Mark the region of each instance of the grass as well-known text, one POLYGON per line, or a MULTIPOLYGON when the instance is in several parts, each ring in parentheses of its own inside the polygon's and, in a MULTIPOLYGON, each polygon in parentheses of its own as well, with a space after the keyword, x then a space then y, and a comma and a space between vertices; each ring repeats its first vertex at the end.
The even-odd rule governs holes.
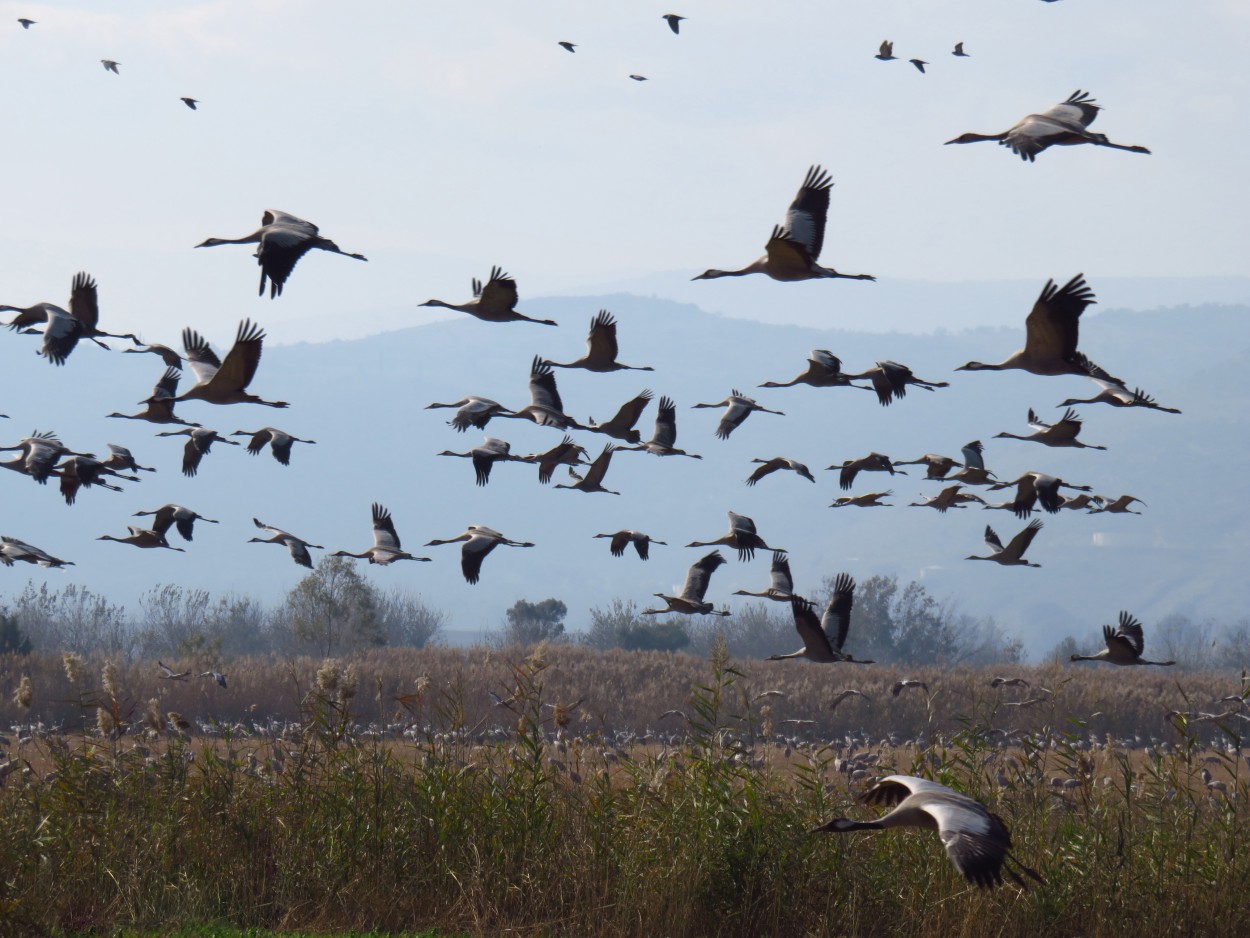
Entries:
MULTIPOLYGON (((212 936, 231 928, 335 932, 624 936, 1172 934, 1218 934, 1235 930, 1250 883, 1248 771, 1236 720, 1164 728, 1156 699, 1150 725, 1172 737, 1147 749, 1095 737, 1066 703, 1025 711, 1029 731, 1004 740, 1000 697, 975 673, 938 675, 947 691, 905 702, 896 715, 915 722, 925 738, 863 744, 839 734, 832 746, 777 732, 782 703, 804 712, 795 697, 758 699, 757 665, 736 666, 718 649, 686 686, 684 723, 662 736, 618 734, 571 702, 599 687, 628 703, 638 691, 605 683, 621 660, 604 654, 598 676, 588 653, 558 648, 515 662, 497 655, 484 664, 507 705, 478 716, 480 691, 466 673, 412 683, 384 702, 401 713, 408 734, 364 732, 361 724, 382 708, 386 690, 362 661, 356 667, 284 665, 298 723, 270 738, 224 729, 208 744, 176 729, 153 707, 143 736, 109 734, 111 715, 142 714, 123 668, 96 685, 81 670, 61 699, 79 709, 75 732, 37 737, 13 751, 18 763, 0 794, 0 920, 30 933, 179 934, 197 922, 212 936), (922 774, 981 799, 1010 825, 1018 856, 1048 880, 1043 887, 982 892, 969 888, 946 861, 937 837, 921 831, 812 836, 812 826, 837 814, 866 819, 875 812, 854 801, 858 774, 922 774), (1204 768, 1224 790, 1207 788, 1204 768)), ((831 669, 800 665, 759 672, 769 681, 827 681, 831 669)), ((1170 694, 1197 693, 1218 692, 1229 677, 1190 677, 1170 694)), ((1058 695, 1086 701, 1105 691, 1069 685, 1058 695)), ((1117 675, 1124 698, 1145 674, 1117 675)), ((886 680, 857 668, 857 683, 886 680)))

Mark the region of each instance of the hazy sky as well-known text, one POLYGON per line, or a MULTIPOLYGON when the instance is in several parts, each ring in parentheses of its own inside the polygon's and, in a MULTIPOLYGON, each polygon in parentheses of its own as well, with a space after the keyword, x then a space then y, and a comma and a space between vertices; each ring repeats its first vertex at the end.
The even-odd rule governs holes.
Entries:
MULTIPOLYGON (((4 126, 0 303, 64 302, 72 273, 85 268, 100 280, 104 323, 172 343, 186 323, 212 334, 251 314, 279 341, 356 335, 436 316, 415 306, 426 298, 467 299, 470 280, 499 263, 518 278, 523 297, 596 288, 638 277, 669 276, 675 292, 706 266, 737 267, 756 257, 812 162, 827 165, 835 181, 823 261, 846 271, 875 273, 883 283, 768 284, 777 304, 828 303, 848 329, 872 326, 854 303, 868 289, 887 305, 890 280, 1042 280, 1079 271, 1098 277, 1241 275, 1245 268, 1244 126, 1227 122, 1250 111, 1250 74, 1244 69, 1250 14, 1245 0, 878 0, 763 4, 743 0, 636 2, 329 3, 316 0, 214 0, 183 3, 0 3, 0 126, 4 126), (1107 108, 1095 126, 1114 140, 1153 148, 1151 157, 1085 147, 1049 151, 1030 166, 996 145, 941 146, 966 129, 993 133, 1081 88, 1088 89, 1107 108), (258 271, 247 247, 190 250, 207 236, 237 237, 255 229, 266 206, 301 214, 369 265, 320 254, 303 260, 282 300, 257 299, 258 271), (672 8, 689 17, 676 37, 659 16, 672 8), (886 37, 902 60, 882 63, 872 56, 886 37), (915 55, 932 63, 923 76, 904 61, 915 55), (100 58, 120 61, 120 76, 104 71, 100 58), (961 39, 971 58, 949 54, 961 39), (200 98, 196 113, 177 99, 200 98), (39 21, 23 31, 18 15, 39 21)), ((704 283, 710 309, 738 282, 704 283)))

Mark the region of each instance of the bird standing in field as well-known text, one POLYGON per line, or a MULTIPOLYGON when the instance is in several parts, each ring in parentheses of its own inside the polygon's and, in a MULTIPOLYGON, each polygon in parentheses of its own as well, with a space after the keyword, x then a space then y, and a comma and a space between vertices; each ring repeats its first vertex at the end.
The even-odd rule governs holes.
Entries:
POLYGON ((209 453, 214 442, 230 445, 242 445, 237 442, 221 436, 215 430, 202 428, 197 426, 178 431, 166 431, 155 434, 160 437, 170 437, 184 434, 188 439, 184 447, 184 456, 182 466, 183 475, 194 477, 197 473, 202 458, 209 453))
POLYGON ((479 582, 482 564, 487 556, 499 545, 524 548, 530 548, 536 545, 531 542, 519 542, 506 538, 499 532, 481 525, 469 525, 465 532, 453 538, 447 539, 436 539, 429 542, 424 546, 436 546, 453 543, 464 542, 461 551, 461 565, 463 577, 470 585, 479 582))
POLYGON ((425 307, 439 307, 467 313, 485 322, 511 322, 522 321, 557 326, 553 320, 531 318, 516 311, 514 307, 518 301, 516 281, 498 266, 491 269, 490 277, 484 285, 475 277, 472 282, 473 298, 461 304, 453 304, 437 299, 430 299, 418 305, 425 307))
POLYGON ((270 286, 270 298, 274 299, 282 294, 285 283, 299 260, 313 248, 367 262, 363 255, 343 251, 332 241, 319 235, 319 228, 310 222, 278 210, 267 209, 263 213, 261 227, 250 234, 238 239, 209 238, 196 247, 208 247, 226 244, 259 244, 255 255, 262 270, 258 295, 264 296, 267 280, 270 286))
POLYGON ((1130 665, 1173 666, 1175 661, 1152 661, 1141 657, 1144 646, 1144 637, 1141 622, 1126 611, 1120 611, 1118 629, 1108 625, 1103 625, 1103 635, 1106 647, 1093 655, 1071 654, 1070 661, 1104 661, 1112 664, 1125 666, 1130 665))
POLYGON ((753 471, 746 481, 746 485, 753 486, 764 477, 779 470, 789 470, 813 483, 817 482, 810 470, 806 465, 787 457, 774 457, 767 460, 756 458, 750 462, 761 465, 753 471))
POLYGON ((430 558, 418 557, 401 549, 401 542, 396 532, 391 513, 381 504, 373 502, 371 510, 374 544, 362 553, 354 553, 340 550, 330 556, 347 557, 358 559, 367 559, 371 564, 388 565, 399 560, 408 560, 430 562, 430 558))
POLYGON ((759 411, 784 416, 784 412, 772 410, 758 404, 755 400, 745 396, 738 389, 733 389, 730 396, 718 403, 700 403, 692 405, 692 409, 725 407, 726 409, 719 422, 715 434, 719 439, 728 439, 734 429, 741 425, 752 412, 759 411))
POLYGON ((620 447, 620 451, 643 451, 659 456, 681 455, 696 459, 702 459, 702 455, 689 453, 675 447, 677 435, 676 424, 676 410, 675 403, 670 397, 662 396, 659 401, 652 439, 638 446, 620 447))
POLYGON ((600 310, 592 319, 587 341, 587 352, 584 356, 569 363, 560 363, 545 359, 545 364, 555 367, 568 368, 579 368, 594 372, 604 373, 622 370, 637 370, 654 371, 653 366, 630 366, 617 362, 618 347, 616 334, 617 326, 615 318, 606 310, 600 310))
POLYGON ((1105 135, 1089 131, 1088 127, 1101 109, 1088 93, 1078 90, 1064 101, 1040 114, 1030 114, 1006 131, 996 134, 964 133, 946 144, 963 144, 975 142, 994 141, 1009 148, 1023 160, 1031 162, 1043 151, 1052 146, 1089 144, 1133 152, 1149 154, 1150 150, 1142 146, 1130 146, 1113 143, 1105 135))
POLYGON ((751 518, 727 511, 730 527, 729 532, 714 540, 706 542, 690 542, 686 547, 725 546, 736 549, 740 561, 745 562, 753 559, 755 550, 760 549, 773 551, 785 549, 771 547, 757 534, 756 525, 751 518))
POLYGON ((992 555, 984 557, 971 555, 965 559, 985 560, 1008 566, 1040 567, 1042 565, 1024 560, 1023 555, 1044 525, 1040 520, 1035 519, 1014 536, 1006 548, 991 527, 987 526, 985 530, 985 541, 992 551, 992 555))
POLYGON ((676 596, 659 593, 653 594, 666 601, 666 608, 641 610, 640 615, 649 615, 671 613, 727 616, 731 613, 727 610, 714 610, 714 604, 704 600, 713 572, 727 561, 719 551, 713 551, 702 558, 688 569, 686 580, 680 593, 676 596))
POLYGON ((869 274, 843 274, 817 263, 823 245, 832 181, 827 171, 815 164, 809 170, 801 188, 788 209, 784 225, 774 227, 763 256, 742 269, 729 271, 710 269, 692 279, 699 280, 763 273, 777 281, 788 282, 825 278, 876 280, 869 274))
POLYGON ((610 538, 610 551, 612 555, 618 557, 623 556, 628 546, 632 543, 640 559, 649 560, 649 544, 659 544, 667 546, 665 542, 653 538, 642 532, 627 529, 608 534, 596 534, 593 538, 610 538))
POLYGON ((320 545, 312 544, 283 530, 254 518, 253 521, 255 526, 271 536, 267 538, 254 537, 249 539, 247 543, 279 543, 287 547, 292 559, 297 565, 311 569, 313 566, 308 548, 323 549, 320 545))
POLYGON ((893 810, 874 821, 857 822, 844 818, 836 818, 818 827, 812 832, 848 832, 908 827, 936 830, 945 847, 948 859, 968 882, 980 888, 987 889, 1001 884, 1003 871, 1020 886, 1024 886, 1020 873, 1039 883, 1045 882, 1037 872, 1022 864, 1011 852, 1012 844, 1009 831, 1001 818, 990 812, 979 802, 938 783, 912 776, 890 775, 880 780, 859 798, 866 803, 893 805, 893 810))
POLYGON ((316 444, 316 440, 297 438, 286 432, 272 427, 264 427, 254 431, 235 430, 231 435, 247 436, 251 437, 247 447, 247 452, 251 455, 257 455, 263 451, 267 444, 270 448, 274 459, 282 465, 286 466, 290 464, 290 455, 294 443, 316 444))

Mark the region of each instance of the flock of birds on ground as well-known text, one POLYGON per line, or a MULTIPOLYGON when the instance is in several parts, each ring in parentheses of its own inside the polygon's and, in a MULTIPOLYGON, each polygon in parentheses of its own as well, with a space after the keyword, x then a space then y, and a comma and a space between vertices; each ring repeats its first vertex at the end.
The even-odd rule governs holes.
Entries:
MULTIPOLYGON (((175 415, 175 406, 189 400, 213 405, 254 404, 282 410, 290 405, 249 392, 260 363, 265 332, 245 319, 223 359, 195 329, 183 329, 181 350, 101 330, 96 281, 81 272, 72 279, 68 310, 50 302, 0 308, 16 314, 7 325, 21 334, 42 336, 39 352, 51 365, 64 366, 80 341, 130 340, 129 353, 157 355, 165 367, 139 413, 107 416, 182 427, 155 435, 184 438, 182 472, 194 477, 214 444, 242 445, 229 437, 246 436, 253 456, 268 447, 279 463, 289 465, 294 443, 315 444, 269 425, 224 435, 175 415), (196 383, 179 395, 184 365, 195 374, 196 383)), ((562 440, 544 453, 513 455, 509 443, 492 437, 464 452, 440 453, 471 460, 477 485, 488 485, 494 465, 511 461, 537 465, 539 482, 547 485, 562 465, 570 481, 554 486, 589 493, 617 494, 603 485, 615 453, 632 452, 703 459, 677 447, 677 403, 661 395, 650 440, 635 427, 655 395, 644 389, 605 423, 579 423, 563 409, 554 368, 581 369, 597 373, 654 368, 618 362, 617 321, 604 309, 591 319, 586 355, 563 364, 535 356, 530 371, 528 406, 513 409, 476 394, 428 407, 455 409, 450 425, 457 431, 483 430, 492 419, 520 419, 561 432, 562 440), (568 431, 612 437, 593 460, 568 431)), ((1026 318, 1026 345, 997 363, 968 362, 957 371, 1023 370, 1035 375, 1083 375, 1099 389, 1088 399, 1063 401, 1064 413, 1053 424, 1028 411, 1029 434, 999 433, 995 436, 1056 447, 1106 449, 1079 439, 1083 424, 1073 405, 1098 403, 1179 413, 1102 369, 1078 349, 1080 316, 1096 299, 1079 273, 1061 286, 1049 279, 1026 318)), ((926 779, 891 774, 868 789, 862 800, 895 806, 891 812, 869 823, 837 818, 817 829, 835 833, 912 826, 938 830, 951 861, 970 882, 983 888, 1001 883, 1003 871, 1023 886, 1019 873, 1041 882, 1041 876, 1013 859, 1007 826, 977 801, 926 779)), ((924 465, 926 479, 952 484, 912 505, 944 512, 976 504, 1027 519, 1036 510, 1130 513, 1135 496, 1105 497, 1044 472, 1028 472, 1013 480, 998 480, 985 465, 980 440, 963 446, 960 460, 935 453, 900 461, 876 452, 832 466, 843 490, 850 490, 860 472, 906 473, 900 466, 924 465), (1012 492, 1011 500, 993 504, 964 487, 1012 492)), ((728 532, 688 547, 728 547, 745 563, 758 549, 773 552, 769 587, 735 593, 788 603, 803 648, 769 660, 802 658, 821 663, 870 664, 845 651, 856 583, 841 573, 820 618, 813 602, 795 592, 785 549, 767 544, 751 518, 730 511, 728 532)), ((782 282, 837 278, 873 281, 871 274, 847 274, 819 263, 833 179, 820 165, 810 167, 781 224, 773 226, 763 255, 740 269, 708 269, 694 280, 761 274, 782 282)), ((137 482, 141 467, 127 448, 111 443, 106 458, 68 448, 53 432, 37 432, 1 450, 19 454, 0 464, 42 485, 56 477, 67 505, 92 486, 119 491, 118 480, 137 482)), ((1147 148, 1118 144, 1088 128, 1101 109, 1087 92, 1081 91, 997 134, 964 133, 948 144, 996 141, 1030 163, 1049 147, 1086 144, 1140 153, 1147 148)), ((253 244, 261 271, 259 294, 279 298, 298 261, 313 248, 363 261, 364 255, 343 251, 313 224, 283 211, 265 210, 260 227, 242 238, 209 238, 196 247, 253 244)), ((932 392, 949 384, 919 378, 904 364, 887 360, 859 373, 846 373, 835 354, 812 350, 805 370, 790 381, 768 381, 760 387, 853 388, 874 391, 882 407, 904 399, 909 387, 932 392)), ((519 313, 516 281, 496 265, 485 282, 473 280, 471 298, 456 304, 434 298, 420 305, 463 312, 486 323, 558 324, 519 313)), ((195 522, 217 523, 184 506, 169 504, 134 514, 153 519, 148 528, 129 524, 127 535, 99 537, 139 548, 184 549, 169 544, 170 529, 191 543, 195 522)), ((728 561, 715 549, 691 565, 678 595, 656 594, 665 604, 640 614, 731 615, 705 598, 714 572, 728 561)), ((467 583, 478 583, 485 558, 497 547, 535 547, 480 524, 452 538, 430 540, 426 546, 461 543, 461 569, 467 583)), ((1071 657, 1120 665, 1171 665, 1145 659, 1142 624, 1123 611, 1117 627, 1103 626, 1105 647, 1095 655, 1071 657)), ((402 560, 430 561, 403 550, 390 510, 376 502, 371 509, 373 545, 360 552, 335 552, 383 566, 402 560)), ((1040 567, 1024 557, 1044 525, 1034 518, 1005 544, 991 526, 984 529, 988 555, 967 557, 1006 566, 1040 567)), ((785 416, 735 389, 720 402, 691 405, 722 411, 714 435, 724 441, 755 412, 785 416)), ((252 519, 265 536, 250 542, 282 544, 298 565, 312 568, 310 549, 324 549, 275 525, 252 519)), ((0 539, 0 562, 62 567, 70 563, 12 536, 0 539)), ((755 458, 748 486, 782 470, 814 483, 812 470, 790 457, 755 458)), ((629 529, 592 535, 610 540, 610 554, 620 558, 631 545, 643 561, 657 539, 629 529)), ((885 507, 886 491, 839 497, 831 507, 885 507)), ((668 13, 662 18, 676 35, 685 17, 668 13)), ((875 58, 894 61, 893 43, 885 41, 875 58)), ((165 679, 184 679, 191 675, 160 664, 165 679)), ((210 670, 201 674, 226 688, 226 675, 210 670)), ((893 687, 896 695, 920 682, 903 680, 893 687)), ((119 75, 119 62, 103 59, 104 69, 119 75)), ((575 53, 576 43, 561 40, 560 47, 575 53)), ((922 74, 928 61, 909 59, 922 74)), ((951 54, 967 58, 961 41, 951 54)), ((196 98, 181 100, 195 110, 196 98)))

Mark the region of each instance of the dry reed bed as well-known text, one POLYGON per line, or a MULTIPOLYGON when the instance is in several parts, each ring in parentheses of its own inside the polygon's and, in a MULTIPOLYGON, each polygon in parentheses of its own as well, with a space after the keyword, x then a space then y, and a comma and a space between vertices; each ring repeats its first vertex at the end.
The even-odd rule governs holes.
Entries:
MULTIPOLYGON (((763 744, 773 713, 743 714, 742 701, 763 688, 829 670, 786 666, 747 678, 714 654, 713 662, 650 658, 653 683, 689 667, 684 740, 670 747, 618 746, 564 705, 612 692, 612 675, 635 658, 560 648, 520 663, 446 651, 411 655, 386 704, 428 730, 404 745, 352 735, 351 726, 379 704, 368 694, 371 656, 358 661, 355 688, 344 668, 324 668, 299 680, 300 729, 279 740, 225 737, 188 757, 190 743, 152 716, 146 738, 36 739, 20 748, 51 769, 13 772, 0 795, 0 904, 9 922, 32 931, 224 922, 242 926, 403 929, 433 926, 477 934, 590 935, 858 935, 1218 934, 1240 919, 1250 873, 1245 832, 1250 788, 1235 725, 1215 750, 1178 731, 1173 746, 1145 753, 1089 746, 1087 729, 1054 723, 1006 754, 987 724, 975 722, 926 749, 874 747, 882 765, 935 778, 983 800, 1010 824, 1021 859, 1041 870, 1048 884, 1023 894, 1008 886, 988 894, 969 889, 950 868, 935 836, 917 832, 842 837, 807 833, 815 822, 839 813, 867 817, 829 750, 763 744), (479 676, 510 697, 507 734, 467 732, 478 712, 459 698, 479 676), (1227 795, 1205 787, 1204 767, 1225 781, 1227 795), (1067 790, 1051 787, 1051 772, 1077 783, 1067 790)), ((979 674, 943 676, 978 707, 990 706, 979 674)), ((649 713, 668 700, 645 701, 623 684, 620 705, 649 713)), ((124 694, 143 693, 118 672, 107 683, 124 694)), ((69 695, 100 694, 81 673, 69 695)))
MULTIPOLYGON (((815 666, 803 661, 735 661, 737 713, 757 717, 766 705, 777 730, 825 740, 853 729, 877 736, 893 733, 906 737, 958 730, 970 721, 1005 730, 1081 724, 1091 735, 1175 739, 1175 730, 1164 718, 1168 710, 1217 713, 1231 708, 1220 700, 1247 687, 1236 672, 1183 672, 1172 669, 1124 669, 1095 665, 966 669, 912 668, 905 671, 886 666, 815 666), (1025 677, 1033 687, 990 690, 988 681, 999 672, 1025 677), (930 692, 908 691, 892 699, 889 687, 902 676, 927 681, 930 692), (850 699, 831 711, 827 702, 841 688, 862 689, 872 700, 850 699), (1040 696, 1040 687, 1055 691, 1054 698, 1024 709, 1004 705, 1008 702, 1040 696), (765 690, 781 690, 786 696, 750 701, 765 690), (786 719, 816 721, 813 726, 785 724, 786 719)), ((665 710, 686 708, 691 688, 706 678, 706 660, 687 655, 652 652, 599 651, 576 646, 552 645, 541 651, 550 665, 543 675, 548 699, 577 705, 575 719, 581 728, 668 729, 675 724, 660 719, 665 710)), ((164 681, 154 661, 115 661, 123 718, 138 719, 149 699, 158 698, 162 711, 176 710, 192 722, 232 724, 301 719, 301 702, 313 684, 320 659, 253 657, 227 661, 182 661, 176 666, 198 672, 217 667, 228 675, 229 689, 220 689, 208 678, 164 681)), ((360 689, 353 710, 364 725, 410 721, 399 702, 422 679, 435 692, 456 700, 465 724, 489 726, 510 722, 487 691, 509 697, 513 680, 510 662, 524 660, 525 649, 381 649, 343 660, 354 665, 360 689)), ((80 705, 94 698, 91 683, 76 687, 67 680, 61 656, 0 656, 0 726, 37 720, 72 728, 94 720, 94 712, 80 705), (29 676, 35 701, 28 711, 10 699, 23 674, 29 676)), ((97 676, 105 661, 95 656, 83 662, 83 671, 97 676)), ((1206 726, 1205 739, 1217 733, 1206 726)))

